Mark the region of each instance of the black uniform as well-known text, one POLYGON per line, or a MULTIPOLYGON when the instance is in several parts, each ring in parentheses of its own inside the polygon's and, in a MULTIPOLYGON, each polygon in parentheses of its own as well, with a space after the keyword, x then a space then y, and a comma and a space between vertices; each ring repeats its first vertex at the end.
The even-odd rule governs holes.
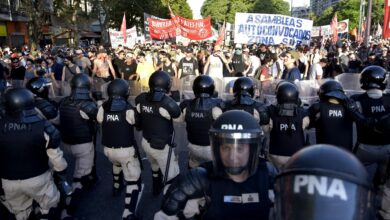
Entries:
POLYGON ((174 100, 167 95, 170 90, 171 84, 171 80, 168 73, 161 71, 155 71, 149 79, 149 86, 151 91, 147 93, 143 93, 137 96, 135 101, 138 115, 137 120, 138 128, 142 129, 143 135, 142 146, 151 163, 153 179, 153 191, 155 195, 158 195, 164 184, 173 180, 179 173, 179 167, 174 155, 172 152, 174 132, 173 123, 172 119, 180 117, 180 109, 174 100))
POLYGON ((353 120, 349 113, 342 104, 333 104, 326 101, 321 101, 314 104, 309 108, 310 120, 311 124, 316 130, 316 142, 320 144, 329 144, 341 147, 349 151, 352 151, 353 145, 353 120), (317 113, 321 117, 316 118, 317 113))
POLYGON ((64 174, 67 164, 62 156, 63 154, 59 147, 60 143, 60 135, 57 129, 49 122, 41 117, 34 109, 34 101, 33 94, 25 89, 19 88, 9 90, 5 95, 7 114, 0 121, 0 125, 2 129, 0 133, 0 177, 3 184, 4 193, 4 198, 9 206, 11 212, 15 215, 17 219, 27 219, 31 211, 31 207, 34 199, 39 204, 40 210, 43 215, 42 218, 48 218, 49 210, 56 207, 60 198, 60 193, 54 185, 49 166, 49 160, 55 172, 55 182, 59 183, 64 174))

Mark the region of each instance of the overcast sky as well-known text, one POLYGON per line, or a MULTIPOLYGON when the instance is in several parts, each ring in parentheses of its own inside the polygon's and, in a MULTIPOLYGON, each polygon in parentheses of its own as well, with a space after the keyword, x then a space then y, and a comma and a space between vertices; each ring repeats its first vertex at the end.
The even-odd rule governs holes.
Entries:
MULTIPOLYGON (((205 0, 187 0, 187 1, 191 8, 193 12, 194 18, 194 19, 198 19, 201 18, 200 15, 200 11, 201 7, 203 4, 205 0)), ((310 0, 283 0, 290 3, 291 1, 293 5, 293 7, 305 6, 309 6, 310 2, 310 0)))

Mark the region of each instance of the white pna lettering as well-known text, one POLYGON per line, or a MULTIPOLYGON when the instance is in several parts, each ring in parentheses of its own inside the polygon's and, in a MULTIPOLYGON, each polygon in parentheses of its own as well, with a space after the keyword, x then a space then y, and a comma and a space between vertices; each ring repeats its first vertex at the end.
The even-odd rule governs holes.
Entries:
POLYGON ((344 184, 342 180, 333 178, 330 181, 328 177, 319 177, 312 175, 296 175, 294 178, 294 193, 300 193, 306 191, 310 195, 320 194, 320 196, 331 197, 331 198, 338 197, 342 200, 347 201, 348 199, 346 191, 344 184))

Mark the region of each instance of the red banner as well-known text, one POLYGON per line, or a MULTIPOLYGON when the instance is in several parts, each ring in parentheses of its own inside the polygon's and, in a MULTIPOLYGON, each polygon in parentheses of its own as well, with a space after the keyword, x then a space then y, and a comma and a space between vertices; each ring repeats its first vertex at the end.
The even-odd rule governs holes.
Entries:
POLYGON ((154 39, 163 40, 171 38, 176 37, 176 30, 175 25, 172 19, 160 20, 158 19, 148 18, 150 34, 151 38, 154 39))
POLYGON ((386 0, 384 6, 385 6, 384 13, 384 17, 383 34, 383 38, 390 38, 390 0, 386 0))
POLYGON ((211 19, 210 17, 203 19, 196 20, 188 19, 178 16, 174 16, 175 22, 178 27, 180 27, 180 35, 184 37, 188 38, 191 40, 203 40, 211 37, 212 36, 211 23, 211 19))

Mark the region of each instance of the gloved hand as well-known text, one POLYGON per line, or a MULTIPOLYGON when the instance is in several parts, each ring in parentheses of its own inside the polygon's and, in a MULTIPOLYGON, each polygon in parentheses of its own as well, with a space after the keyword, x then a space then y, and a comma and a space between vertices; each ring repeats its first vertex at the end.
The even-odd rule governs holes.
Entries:
POLYGON ((66 196, 70 196, 71 195, 73 190, 72 189, 71 185, 67 182, 66 177, 66 169, 62 170, 64 171, 56 172, 56 170, 53 174, 54 183, 55 183, 61 194, 62 195, 66 196))

